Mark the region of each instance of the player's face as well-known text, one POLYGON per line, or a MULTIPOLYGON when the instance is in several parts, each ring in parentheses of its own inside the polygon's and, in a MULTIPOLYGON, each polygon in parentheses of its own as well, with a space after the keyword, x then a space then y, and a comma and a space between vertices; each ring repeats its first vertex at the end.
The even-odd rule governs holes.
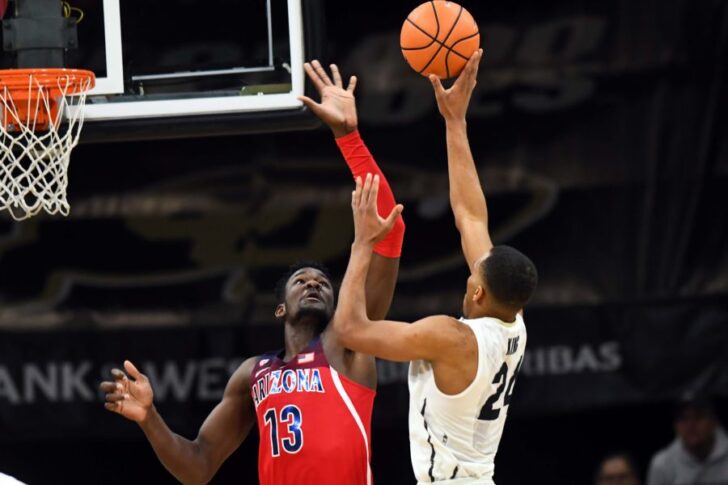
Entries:
POLYGON ((286 285, 286 306, 287 312, 295 320, 309 316, 317 317, 324 324, 329 322, 333 315, 333 307, 334 297, 332 285, 328 278, 320 271, 314 268, 302 268, 290 277, 286 285))
POLYGON ((711 443, 714 438, 717 423, 714 417, 707 411, 688 407, 681 412, 676 422, 676 431, 678 435, 687 449, 693 449, 703 447, 711 443))

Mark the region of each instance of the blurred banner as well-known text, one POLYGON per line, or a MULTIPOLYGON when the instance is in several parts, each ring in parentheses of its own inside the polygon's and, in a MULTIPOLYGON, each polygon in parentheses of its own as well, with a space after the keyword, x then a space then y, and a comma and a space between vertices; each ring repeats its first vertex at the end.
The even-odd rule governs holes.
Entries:
MULTIPOLYGON (((726 3, 672 1, 669 8, 656 1, 639 6, 626 0, 585 6, 577 16, 570 2, 529 2, 515 14, 511 7, 476 2, 466 3, 482 29, 485 55, 469 115, 470 140, 489 202, 491 230, 495 241, 518 247, 535 261, 542 276, 534 305, 594 305, 677 296, 691 298, 728 293, 728 190, 728 126, 719 107, 725 98, 726 3)), ((352 181, 328 130, 313 132, 78 146, 70 166, 70 218, 36 218, 19 225, 0 219, 0 328, 30 329, 105 328, 140 325, 228 324, 238 321, 269 323, 274 305, 272 291, 278 275, 297 259, 317 259, 329 265, 337 278, 344 274, 352 232, 349 198, 352 181)), ((398 4, 385 16, 367 3, 331 2, 331 61, 339 62, 346 73, 360 76, 357 92, 362 134, 387 175, 399 201, 404 202, 407 227, 399 284, 391 317, 410 318, 437 312, 458 313, 466 273, 449 207, 444 127, 436 108, 430 83, 407 67, 399 49, 397 32, 412 5, 398 4)), ((215 44, 200 52, 214 56, 226 51, 215 44)))
MULTIPOLYGON (((10 333, 0 333, 0 440, 56 436, 112 436, 138 432, 132 424, 104 410, 97 383, 109 377, 109 368, 121 365, 124 358, 132 359, 153 383, 156 405, 173 430, 193 437, 207 414, 220 399, 229 377, 245 357, 280 347, 283 332, 275 328, 241 326, 143 330, 10 333)), ((671 399, 683 391, 695 388, 724 392, 728 385, 728 328, 725 324, 728 301, 705 300, 676 305, 665 302, 619 307, 586 307, 528 312, 526 316, 529 332, 528 348, 510 410, 511 414, 528 417, 564 413, 597 407, 671 399)), ((404 426, 408 415, 407 365, 379 361, 379 387, 373 426, 404 426)))

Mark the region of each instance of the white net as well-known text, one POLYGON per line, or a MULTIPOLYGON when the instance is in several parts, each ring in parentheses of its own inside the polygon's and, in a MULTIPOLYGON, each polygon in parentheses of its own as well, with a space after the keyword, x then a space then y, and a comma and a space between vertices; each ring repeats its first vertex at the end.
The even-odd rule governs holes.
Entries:
POLYGON ((71 151, 77 145, 83 122, 83 109, 86 99, 86 93, 93 83, 93 77, 80 77, 70 74, 54 76, 52 80, 47 76, 35 76, 30 74, 26 91, 11 88, 0 80, 0 174, 0 210, 7 210, 15 220, 23 220, 31 217, 43 210, 50 214, 68 215, 70 207, 67 201, 68 170, 71 151))

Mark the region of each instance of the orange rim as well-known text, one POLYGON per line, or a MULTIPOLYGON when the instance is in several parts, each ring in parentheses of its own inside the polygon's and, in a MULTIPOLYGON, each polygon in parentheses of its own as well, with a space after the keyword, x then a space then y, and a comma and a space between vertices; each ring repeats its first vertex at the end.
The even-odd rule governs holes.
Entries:
POLYGON ((59 91, 59 79, 63 86, 68 88, 65 94, 78 94, 95 86, 95 76, 93 72, 85 70, 58 68, 50 68, 48 69, 12 69, 0 70, 0 88, 6 88, 12 93, 26 93, 30 90, 30 97, 34 98, 37 87, 44 88, 53 92, 59 91), (35 86, 29 90, 31 78, 33 79, 35 86))
POLYGON ((95 86, 95 76, 91 71, 73 69, 56 68, 52 69, 18 69, 0 70, 0 93, 7 93, 0 96, 0 122, 5 130, 12 132, 18 132, 29 128, 35 131, 42 131, 50 128, 58 118, 59 104, 59 97, 84 93, 95 86), (43 109, 37 109, 43 104, 43 109), (39 101, 44 100, 44 104, 39 101))

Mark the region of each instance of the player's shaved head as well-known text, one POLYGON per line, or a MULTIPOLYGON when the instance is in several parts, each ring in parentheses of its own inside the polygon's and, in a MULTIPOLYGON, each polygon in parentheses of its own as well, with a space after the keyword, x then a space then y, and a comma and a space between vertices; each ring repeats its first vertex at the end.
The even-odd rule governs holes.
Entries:
POLYGON ((531 297, 537 285, 538 277, 535 265, 529 258, 519 251, 509 246, 501 245, 493 247, 488 257, 483 259, 480 263, 479 271, 482 279, 485 283, 489 292, 496 302, 510 309, 518 310, 524 307, 531 297))
POLYGON ((318 261, 306 260, 302 260, 290 265, 287 272, 276 282, 275 293, 276 302, 280 304, 285 302, 286 290, 286 286, 290 278, 299 271, 306 268, 310 268, 320 271, 330 282, 331 280, 330 272, 327 267, 318 261))

